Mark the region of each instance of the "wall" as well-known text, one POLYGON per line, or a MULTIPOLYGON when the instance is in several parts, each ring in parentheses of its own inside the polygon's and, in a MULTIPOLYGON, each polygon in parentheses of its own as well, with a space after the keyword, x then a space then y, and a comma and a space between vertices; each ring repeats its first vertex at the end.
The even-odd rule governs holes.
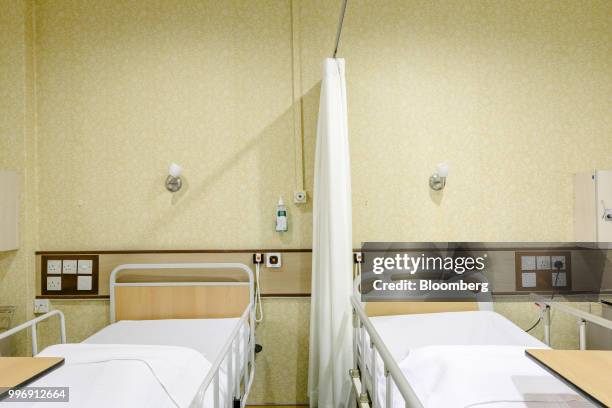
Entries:
MULTIPOLYGON (((294 163, 291 20, 290 2, 241 2, 187 1, 178 8, 174 2, 102 2, 74 0, 36 2, 37 111, 38 119, 40 213, 39 236, 41 249, 76 249, 310 247, 310 208, 290 207, 290 231, 285 234, 274 233, 272 216, 279 194, 289 202, 298 178, 294 163), (168 164, 174 160, 184 166, 184 189, 172 196, 163 186, 168 164)), ((280 317, 284 309, 291 316, 301 317, 293 322, 303 330, 309 320, 303 316, 304 300, 266 300, 268 320, 257 332, 266 349, 251 396, 252 402, 286 402, 305 401, 304 375, 296 382, 297 375, 280 376, 269 368, 285 358, 277 353, 297 347, 296 337, 279 337, 275 331, 294 333, 280 317)), ((53 302, 67 314, 69 340, 80 341, 107 323, 107 305, 99 302, 53 302)), ((307 356, 305 352, 287 369, 294 374, 307 356)), ((41 336, 55 339, 56 333, 50 326, 41 336)))
MULTIPOLYGON (((290 232, 280 236, 272 230, 272 212, 279 193, 289 198, 300 174, 295 169, 294 108, 302 113, 306 187, 312 192, 313 157, 322 59, 331 55, 340 5, 329 0, 240 2, 190 1, 183 2, 147 1, 40 0, 36 2, 36 98, 38 155, 35 168, 24 156, 32 151, 21 136, 6 149, 4 136, 0 164, 37 172, 38 194, 30 196, 27 207, 38 199, 39 219, 25 239, 31 249, 1 257, 0 277, 25 294, 33 283, 16 272, 28 267, 32 248, 47 250, 165 248, 311 247, 311 209, 290 205, 290 232), (167 166, 172 160, 184 165, 186 185, 182 193, 171 195, 162 188, 167 166), (302 100, 294 107, 293 81, 302 100), (300 64, 292 70, 293 56, 300 64)), ((572 240, 572 172, 611 167, 612 95, 611 25, 606 24, 612 5, 605 1, 424 2, 352 0, 349 4, 339 55, 347 60, 348 95, 353 184, 354 242, 399 240, 549 241, 572 240), (446 191, 433 194, 426 183, 437 161, 452 164, 446 191)), ((305 367, 304 328, 308 320, 305 302, 279 299, 265 302, 271 321, 261 334, 266 350, 253 395, 253 402, 304 402, 305 367), (290 364, 285 377, 270 369, 290 364), (301 350, 295 360, 286 361, 283 354, 301 350), (292 336, 278 336, 279 324, 292 336)), ((90 302, 55 304, 68 310, 69 340, 81 340, 105 322, 106 305, 90 302), (92 316, 90 323, 79 323, 85 316, 92 316)), ((525 327, 535 315, 527 304, 504 306, 504 312, 525 327)), ((23 48, 3 35, 1 49, 8 61, 23 60, 23 48)), ((13 89, 20 104, 24 101, 13 80, 0 84, 0 90, 13 89)), ((10 73, 21 81, 25 74, 12 65, 10 73)), ((22 135, 24 126, 2 121, 22 135)), ((10 34, 22 38, 18 27, 10 34)))
POLYGON ((291 207, 291 226, 287 235, 274 232, 272 217, 279 194, 289 201, 295 183, 292 103, 291 34, 290 2, 269 1, 247 2, 190 1, 178 3, 163 1, 133 2, 79 0, 37 1, 37 70, 40 212, 40 245, 43 249, 236 248, 269 245, 276 247, 310 247, 310 212, 291 207), (169 194, 162 185, 172 160, 183 166, 186 185, 178 195, 169 194))
MULTIPOLYGON (((21 323, 29 318, 32 308, 30 300, 34 292, 33 285, 34 251, 36 247, 36 208, 34 151, 33 68, 33 58, 32 3, 28 1, 17 0, 0 2, 0 169, 17 171, 20 177, 20 249, 16 251, 0 252, 0 305, 16 307, 13 319, 13 324, 21 323)), ((10 353, 21 353, 28 349, 28 340, 23 336, 19 336, 13 345, 9 345, 10 353)))
MULTIPOLYGON (((348 7, 339 55, 347 59, 348 103, 353 184, 354 240, 357 245, 362 241, 459 240, 484 241, 572 241, 572 173, 597 168, 612 168, 612 124, 612 67, 609 18, 612 8, 609 1, 526 1, 498 2, 476 1, 377 1, 355 0, 348 7), (451 171, 445 191, 434 195, 428 187, 429 177, 439 161, 450 162, 451 171)), ((316 93, 321 75, 321 60, 331 54, 338 10, 336 2, 320 0, 305 3, 301 22, 304 32, 302 36, 303 88, 316 93)), ((311 147, 316 127, 317 96, 309 97, 305 109, 306 145, 311 147)))

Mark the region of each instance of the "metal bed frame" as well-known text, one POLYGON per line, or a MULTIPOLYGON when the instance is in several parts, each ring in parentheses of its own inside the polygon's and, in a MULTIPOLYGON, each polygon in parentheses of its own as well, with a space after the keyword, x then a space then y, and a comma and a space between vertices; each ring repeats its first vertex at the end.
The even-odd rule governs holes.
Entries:
MULTIPOLYGON (((115 301, 114 288, 122 286, 232 286, 249 286, 249 302, 230 335, 200 386, 190 406, 192 408, 203 407, 207 391, 212 387, 214 408, 222 408, 220 403, 221 397, 221 370, 225 362, 227 381, 227 386, 224 391, 225 403, 224 408, 231 408, 244 407, 254 378, 255 364, 254 277, 252 270, 246 265, 238 263, 175 263, 171 264, 126 264, 116 267, 112 272, 110 278, 110 317, 111 323, 115 323, 115 301), (138 270, 161 270, 163 269, 216 270, 240 270, 248 276, 248 282, 223 281, 209 282, 202 281, 190 282, 144 282, 130 283, 116 282, 122 272, 138 270), (244 337, 244 347, 242 353, 240 345, 242 329, 249 329, 249 335, 244 337)), ((60 343, 66 343, 65 316, 60 310, 54 310, 43 315, 19 325, 5 332, 0 334, 0 340, 9 337, 29 328, 31 328, 32 356, 38 355, 37 324, 53 316, 59 316, 60 338, 60 343)))
MULTIPOLYGON (((395 384, 404 402, 405 408, 422 408, 423 405, 407 380, 390 352, 367 315, 359 297, 359 275, 355 281, 355 289, 351 298, 353 313, 353 367, 349 372, 353 387, 353 391, 359 408, 378 408, 377 388, 377 373, 382 368, 385 377, 385 385, 386 389, 384 407, 393 408, 393 385, 395 384), (370 367, 366 362, 365 349, 370 347, 370 367), (377 354, 383 362, 383 368, 377 367, 377 354)), ((550 312, 553 308, 577 317, 580 333, 580 350, 586 350, 586 326, 587 322, 612 330, 612 322, 599 316, 583 311, 556 301, 552 301, 536 295, 532 294, 536 304, 540 307, 544 324, 544 342, 550 346, 550 312)))

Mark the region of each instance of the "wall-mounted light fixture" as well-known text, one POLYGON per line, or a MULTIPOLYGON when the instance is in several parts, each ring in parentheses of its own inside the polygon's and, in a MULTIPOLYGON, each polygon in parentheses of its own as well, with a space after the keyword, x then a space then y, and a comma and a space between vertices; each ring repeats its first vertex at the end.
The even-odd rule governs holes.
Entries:
POLYGON ((172 192, 176 192, 180 190, 182 186, 182 181, 180 177, 182 171, 182 167, 175 163, 172 163, 169 167, 169 174, 165 181, 165 185, 168 191, 172 192))
POLYGON ((430 177, 429 181, 429 185, 432 190, 437 191, 444 189, 449 170, 449 165, 446 163, 439 163, 436 167, 436 172, 430 177))

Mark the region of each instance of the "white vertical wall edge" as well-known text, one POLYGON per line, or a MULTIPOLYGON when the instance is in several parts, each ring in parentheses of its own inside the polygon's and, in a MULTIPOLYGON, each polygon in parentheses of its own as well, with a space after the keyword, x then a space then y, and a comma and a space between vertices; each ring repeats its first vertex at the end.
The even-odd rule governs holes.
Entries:
POLYGON ((8 251, 18 249, 19 245, 19 177, 17 173, 12 171, 0 171, 0 251, 8 251))

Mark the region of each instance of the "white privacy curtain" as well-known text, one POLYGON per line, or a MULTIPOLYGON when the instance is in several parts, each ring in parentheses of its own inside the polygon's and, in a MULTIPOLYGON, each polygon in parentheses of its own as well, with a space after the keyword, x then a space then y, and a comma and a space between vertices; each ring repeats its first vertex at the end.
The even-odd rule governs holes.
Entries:
POLYGON ((348 137, 346 92, 344 59, 325 59, 321 88, 316 147, 315 165, 313 224, 312 287, 310 331, 309 380, 310 407, 333 408, 346 407, 350 398, 351 385, 348 372, 352 365, 352 312, 349 299, 352 286, 352 222, 350 166, 348 137))

